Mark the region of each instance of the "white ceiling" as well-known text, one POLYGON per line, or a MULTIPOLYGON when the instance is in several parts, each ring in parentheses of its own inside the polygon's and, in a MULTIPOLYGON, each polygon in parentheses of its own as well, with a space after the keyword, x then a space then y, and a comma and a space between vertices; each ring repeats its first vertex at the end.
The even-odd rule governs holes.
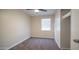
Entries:
POLYGON ((44 9, 48 11, 46 12, 40 11, 39 13, 35 13, 34 10, 24 10, 26 13, 27 14, 30 16, 48 16, 53 15, 56 11, 56 9, 44 9))

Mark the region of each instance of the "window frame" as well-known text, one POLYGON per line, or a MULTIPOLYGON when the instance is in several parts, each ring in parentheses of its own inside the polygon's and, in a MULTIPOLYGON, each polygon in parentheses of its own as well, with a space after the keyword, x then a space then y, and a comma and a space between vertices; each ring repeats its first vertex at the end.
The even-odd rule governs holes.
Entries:
POLYGON ((51 18, 47 18, 42 18, 41 21, 41 31, 51 31, 51 18), (49 23, 48 27, 49 25, 49 28, 47 29, 42 29, 45 28, 42 24, 43 23, 43 19, 45 20, 46 19, 47 20, 48 19, 49 23))

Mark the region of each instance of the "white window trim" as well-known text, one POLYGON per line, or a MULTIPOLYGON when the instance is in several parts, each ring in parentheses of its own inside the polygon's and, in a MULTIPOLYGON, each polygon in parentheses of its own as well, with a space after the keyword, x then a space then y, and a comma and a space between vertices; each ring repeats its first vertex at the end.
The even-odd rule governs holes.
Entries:
POLYGON ((45 18, 41 19, 41 31, 51 31, 51 22, 51 18, 45 18), (42 26, 43 19, 50 19, 49 21, 50 21, 49 25, 50 27, 46 29, 45 27, 45 30, 42 26))

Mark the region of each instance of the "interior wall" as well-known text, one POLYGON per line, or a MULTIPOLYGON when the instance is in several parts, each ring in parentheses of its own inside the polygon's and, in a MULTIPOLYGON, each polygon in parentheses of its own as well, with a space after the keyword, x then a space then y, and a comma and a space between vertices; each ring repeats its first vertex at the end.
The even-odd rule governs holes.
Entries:
POLYGON ((54 30, 55 36, 54 37, 56 42, 60 49, 61 47, 61 38, 60 40, 61 36, 60 38, 61 30, 60 31, 61 27, 61 19, 60 15, 61 17, 60 10, 57 10, 55 14, 55 18, 54 25, 54 30))
POLYGON ((32 16, 31 20, 32 24, 32 30, 31 28, 32 32, 32 37, 36 37, 45 38, 53 38, 54 36, 54 16, 32 16), (41 28, 41 19, 43 19, 44 18, 51 18, 51 31, 42 31, 41 28))
POLYGON ((70 28, 71 28, 70 25, 71 20, 69 19, 72 17, 65 18, 67 19, 62 19, 61 12, 61 10, 57 10, 57 12, 55 14, 55 23, 54 27, 55 39, 59 47, 59 48, 64 49, 70 49, 70 31, 71 33, 70 28))
POLYGON ((71 31, 70 30, 71 26, 70 28, 71 17, 67 17, 66 19, 62 19, 61 24, 61 43, 62 49, 70 49, 70 33, 71 31))
POLYGON ((72 12, 71 17, 71 49, 74 50, 79 50, 79 43, 75 42, 74 41, 74 40, 78 40, 79 42, 79 9, 72 9, 71 12, 72 12))
POLYGON ((31 37, 31 33, 30 28, 31 30, 30 26, 31 28, 30 23, 30 17, 26 15, 20 10, 9 10, 11 9, 7 10, 6 9, 4 10, 0 10, 0 49, 6 49, 10 48, 15 45, 19 43, 19 42, 23 42, 22 41, 31 37))

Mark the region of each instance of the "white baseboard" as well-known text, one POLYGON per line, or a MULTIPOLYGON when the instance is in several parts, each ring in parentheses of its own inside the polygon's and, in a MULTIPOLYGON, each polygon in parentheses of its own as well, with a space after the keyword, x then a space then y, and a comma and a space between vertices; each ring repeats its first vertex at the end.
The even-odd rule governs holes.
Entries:
POLYGON ((57 41, 55 40, 56 43, 59 48, 61 48, 57 41))
POLYGON ((27 37, 29 38, 26 38, 23 40, 19 42, 18 42, 15 44, 4 50, 8 50, 17 45, 30 38, 32 37, 27 37))
MULTIPOLYGON (((34 37, 34 38, 49 38, 49 39, 52 39, 53 37, 34 37)), ((32 36, 33 37, 33 36, 32 36)))

